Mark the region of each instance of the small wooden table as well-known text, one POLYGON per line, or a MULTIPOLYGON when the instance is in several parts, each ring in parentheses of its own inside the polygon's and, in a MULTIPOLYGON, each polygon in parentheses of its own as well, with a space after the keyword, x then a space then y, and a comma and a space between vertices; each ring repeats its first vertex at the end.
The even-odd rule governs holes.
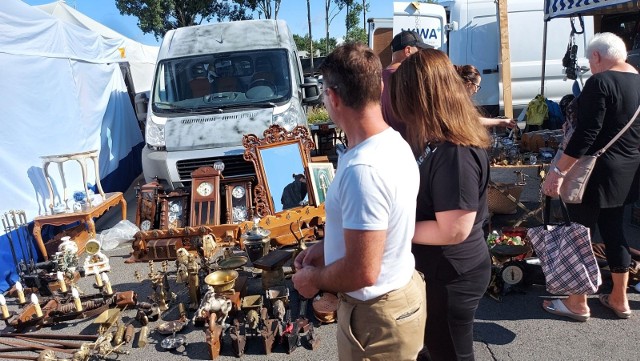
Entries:
POLYGON ((34 217, 34 223, 33 234, 37 242, 38 247, 45 260, 49 259, 41 234, 41 228, 45 225, 61 226, 79 222, 86 224, 90 238, 95 238, 96 234, 94 219, 104 214, 107 210, 120 203, 122 215, 122 219, 126 221, 126 211, 127 205, 122 192, 105 193, 105 200, 101 203, 97 205, 88 207, 90 208, 78 212, 68 213, 64 213, 34 217))

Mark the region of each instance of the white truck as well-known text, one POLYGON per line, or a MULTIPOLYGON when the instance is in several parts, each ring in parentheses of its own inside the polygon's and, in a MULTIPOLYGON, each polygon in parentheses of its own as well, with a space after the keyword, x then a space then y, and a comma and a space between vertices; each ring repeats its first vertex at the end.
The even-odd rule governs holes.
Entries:
POLYGON ((250 20, 185 27, 170 31, 165 35, 160 48, 150 98, 138 97, 138 109, 145 109, 145 146, 142 153, 143 174, 147 183, 157 177, 168 189, 185 186, 191 181, 191 172, 202 166, 211 166, 219 160, 225 164, 224 177, 231 178, 255 174, 253 163, 243 160, 242 135, 253 134, 260 136, 271 124, 278 124, 289 130, 298 125, 308 125, 302 104, 313 104, 320 101, 318 84, 304 78, 293 36, 285 22, 280 20, 250 20))
MULTIPOLYGON (((434 3, 394 2, 394 18, 369 18, 369 45, 380 55, 384 65, 390 63, 391 55, 389 45, 393 36, 403 30, 415 30, 422 36, 424 41, 447 53, 453 63, 458 65, 471 64, 478 68, 482 76, 482 86, 474 101, 495 116, 503 106, 500 56, 500 33, 496 0, 451 0, 434 3)), ((508 0, 508 30, 511 65, 511 86, 514 110, 522 110, 541 90, 544 24, 544 0, 508 0)), ((563 96, 572 92, 573 81, 566 81, 562 60, 566 52, 571 30, 570 19, 559 19, 548 23, 548 33, 544 93, 547 98, 557 101, 563 96)), ((578 65, 588 66, 588 61, 584 56, 584 50, 594 31, 593 18, 584 17, 584 33, 576 36, 575 41, 578 46, 578 65)), ((576 21, 577 30, 581 30, 576 21)))

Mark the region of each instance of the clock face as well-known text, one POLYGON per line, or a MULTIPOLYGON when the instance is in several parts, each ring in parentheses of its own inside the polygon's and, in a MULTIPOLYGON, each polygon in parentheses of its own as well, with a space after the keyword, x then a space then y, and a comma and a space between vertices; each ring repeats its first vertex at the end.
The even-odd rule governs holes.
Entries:
POLYGON ((88 254, 93 254, 91 255, 98 253, 100 250, 100 244, 97 240, 93 239, 92 239, 86 242, 85 249, 88 254))
POLYGON ((140 225, 141 230, 146 231, 150 230, 151 228, 151 224, 152 224, 150 220, 146 219, 142 221, 140 225))
POLYGON ((512 264, 504 267, 503 272, 502 270, 501 276, 503 280, 506 284, 513 285, 519 284, 522 280, 524 275, 522 268, 516 265, 512 264))
POLYGON ((237 186, 235 186, 232 191, 232 196, 235 198, 242 198, 245 194, 246 191, 244 187, 239 185, 237 186))
POLYGON ((199 195, 205 197, 211 195, 213 191, 213 185, 209 182, 203 182, 198 185, 198 186, 196 190, 199 195))
POLYGON ((232 211, 233 215, 233 220, 234 222, 239 221, 243 221, 247 219, 247 210, 245 206, 235 206, 232 211))

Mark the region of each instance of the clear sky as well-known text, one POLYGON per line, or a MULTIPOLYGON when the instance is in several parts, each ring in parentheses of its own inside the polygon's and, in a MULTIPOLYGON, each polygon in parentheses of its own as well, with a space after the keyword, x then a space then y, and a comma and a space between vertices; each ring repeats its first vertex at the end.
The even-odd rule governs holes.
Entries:
MULTIPOLYGON (((132 39, 148 45, 156 45, 160 43, 150 34, 144 34, 137 26, 137 18, 135 17, 121 15, 115 5, 115 0, 67 0, 66 3, 77 10, 108 27, 132 39)), ((278 18, 286 21, 294 34, 303 35, 307 33, 307 17, 306 0, 282 0, 278 18)), ((312 24, 312 33, 315 40, 325 35, 324 23, 324 8, 325 0, 311 0, 312 24)), ((367 18, 374 17, 392 17, 393 7, 393 0, 370 0, 370 10, 367 14, 367 18)), ((330 36, 338 38, 344 36, 345 30, 344 21, 345 9, 333 21, 330 28, 330 36)), ((37 5, 50 3, 56 0, 23 0, 26 4, 37 5)), ((257 12, 253 18, 258 18, 257 12)))

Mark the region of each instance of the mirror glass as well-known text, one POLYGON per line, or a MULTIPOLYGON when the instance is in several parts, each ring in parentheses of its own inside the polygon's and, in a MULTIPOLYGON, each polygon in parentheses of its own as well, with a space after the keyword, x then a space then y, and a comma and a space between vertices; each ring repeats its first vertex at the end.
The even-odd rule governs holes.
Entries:
POLYGON ((300 146, 300 142, 297 141, 292 143, 276 145, 263 148, 259 148, 259 154, 266 178, 266 186, 271 198, 272 209, 277 213, 284 210, 302 206, 308 204, 308 184, 307 184, 300 146))
POLYGON ((254 163, 258 183, 253 187, 255 215, 263 217, 289 209, 301 207, 310 203, 317 206, 313 201, 313 197, 309 197, 310 189, 310 183, 306 182, 311 149, 315 147, 308 128, 304 126, 296 126, 290 132, 276 123, 263 132, 263 138, 253 134, 244 134, 243 139, 243 144, 245 148, 244 159, 254 163))

